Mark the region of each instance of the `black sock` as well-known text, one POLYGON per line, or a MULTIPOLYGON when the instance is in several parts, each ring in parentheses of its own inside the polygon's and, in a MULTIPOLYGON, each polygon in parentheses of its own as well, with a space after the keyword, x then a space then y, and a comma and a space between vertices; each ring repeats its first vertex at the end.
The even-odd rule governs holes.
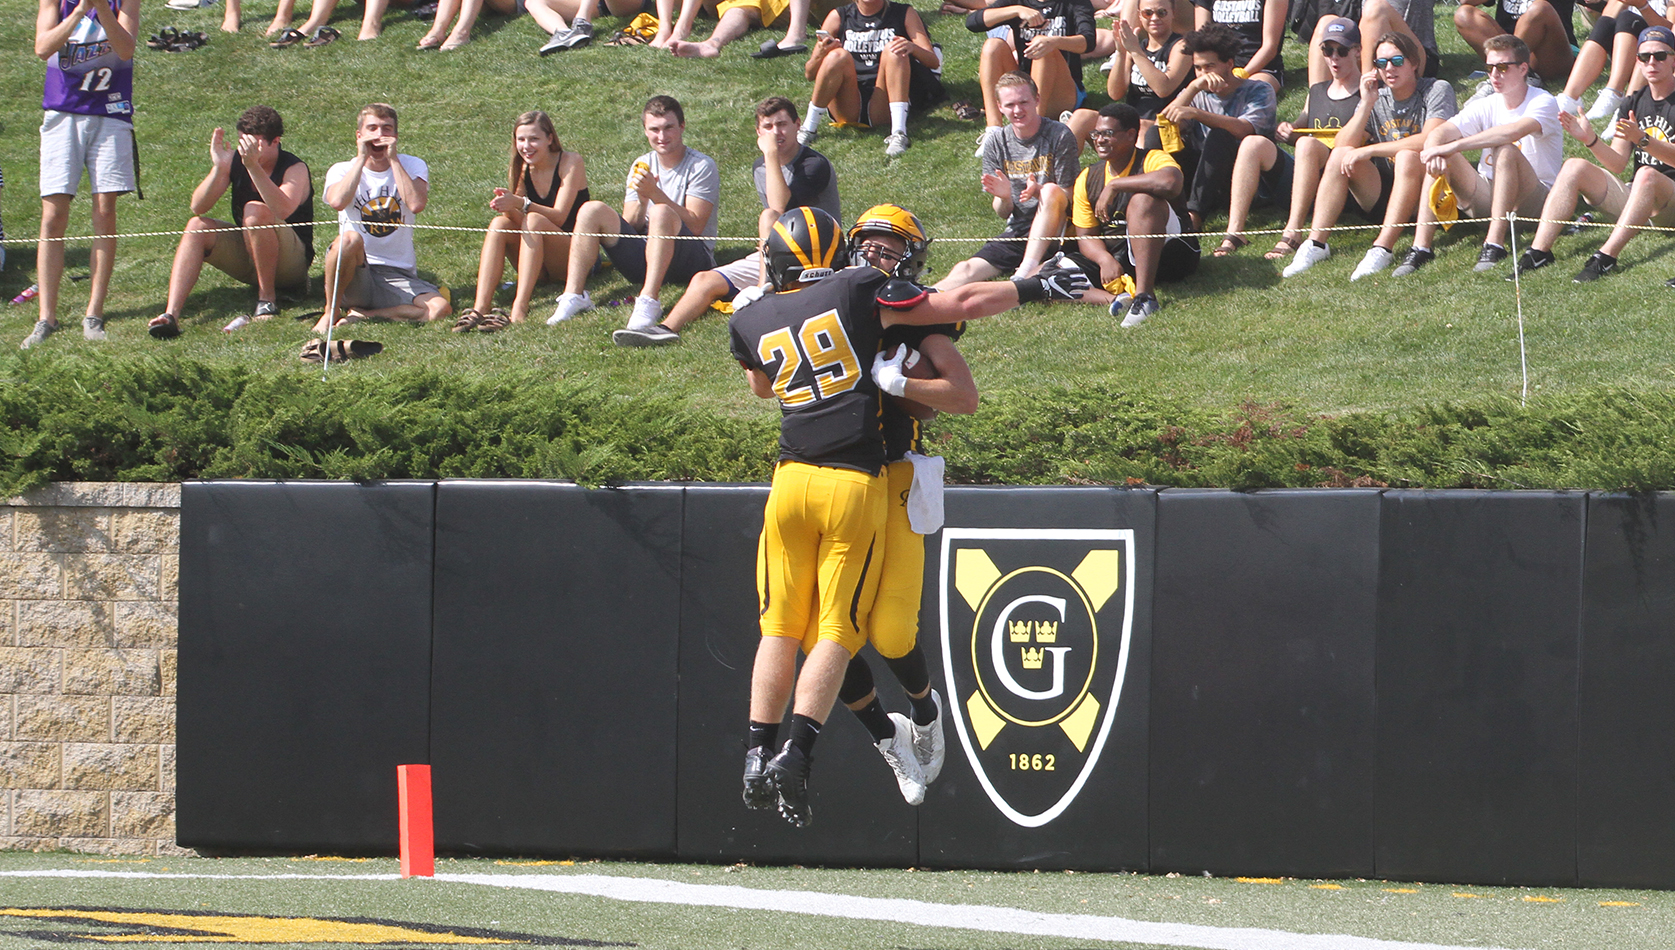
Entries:
POLYGON ((809 717, 799 714, 793 714, 791 718, 788 745, 797 749, 807 758, 812 759, 812 749, 819 736, 822 724, 809 717))
POLYGON ((771 750, 777 747, 777 736, 779 729, 779 723, 765 723, 750 721, 749 728, 748 748, 766 747, 771 750))
POLYGON ((885 661, 907 694, 912 707, 912 719, 916 725, 927 726, 937 718, 937 708, 930 694, 930 681, 928 665, 922 650, 916 644, 913 649, 902 657, 885 661), (923 694, 915 700, 914 694, 923 694))
POLYGON ((1320 248, 1324 249, 1328 247, 1327 243, 1318 240, 1310 239, 1310 243, 1311 243, 1320 248))
POLYGON ((921 727, 929 725, 936 720, 939 711, 931 692, 927 692, 923 697, 915 698, 910 695, 908 699, 912 707, 911 714, 912 721, 921 727))
POLYGON ((895 733, 894 725, 876 697, 863 708, 853 711, 855 715, 872 736, 875 743, 892 738, 895 733))

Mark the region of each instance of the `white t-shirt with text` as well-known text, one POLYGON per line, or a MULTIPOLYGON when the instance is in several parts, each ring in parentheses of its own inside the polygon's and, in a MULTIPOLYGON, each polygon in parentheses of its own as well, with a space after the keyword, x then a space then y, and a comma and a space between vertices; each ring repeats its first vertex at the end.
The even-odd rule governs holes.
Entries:
MULTIPOLYGON (((1538 132, 1521 138, 1517 145, 1543 185, 1551 187, 1563 163, 1563 130, 1559 123, 1557 99, 1547 92, 1531 86, 1517 109, 1508 109, 1501 94, 1491 94, 1466 105, 1449 121, 1466 137, 1525 118, 1535 119, 1540 125, 1538 132)), ((1491 150, 1483 150, 1478 166, 1479 172, 1485 179, 1493 180, 1493 162, 1491 150)))
MULTIPOLYGON (((353 228, 362 234, 367 263, 394 267, 409 271, 416 269, 416 256, 412 228, 396 225, 411 225, 416 219, 412 209, 405 206, 396 184, 393 168, 379 172, 364 167, 351 205, 337 216, 340 228, 353 228)), ((428 165, 420 159, 399 153, 398 159, 411 179, 428 181, 428 165)), ((325 180, 327 190, 347 175, 354 162, 340 162, 330 167, 325 180)))

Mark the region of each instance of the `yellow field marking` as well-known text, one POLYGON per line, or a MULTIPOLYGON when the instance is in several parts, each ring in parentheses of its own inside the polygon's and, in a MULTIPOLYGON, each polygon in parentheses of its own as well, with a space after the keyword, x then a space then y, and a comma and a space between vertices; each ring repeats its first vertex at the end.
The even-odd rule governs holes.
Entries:
POLYGON ((1238 877, 1234 879, 1240 883, 1263 884, 1282 884, 1285 880, 1281 878, 1242 877, 1238 877))
POLYGON ((1309 885, 1310 889, 1333 890, 1343 890, 1344 886, 1334 883, 1326 883, 1322 884, 1309 885))
POLYGON ((1556 903, 1561 902, 1565 899, 1548 896, 1536 895, 1524 896, 1522 900, 1526 902, 1545 903, 1556 903))
POLYGON ((25 918, 112 924, 152 929, 172 930, 176 933, 85 933, 72 936, 108 943, 336 943, 359 944, 514 944, 523 942, 514 939, 464 936, 446 932, 430 932, 392 923, 359 923, 313 918, 291 918, 38 908, 0 908, 0 915, 25 918))
POLYGON ((1600 901, 1598 906, 1607 907, 1630 907, 1641 906, 1639 902, 1617 901, 1600 901))
POLYGON ((1411 894, 1418 893, 1418 889, 1412 888, 1384 888, 1383 890, 1390 893, 1405 894, 1411 894))
POLYGON ((1456 898, 1480 898, 1483 896, 1481 895, 1463 892, 1455 892, 1451 895, 1456 898))
POLYGON ((576 862, 568 860, 544 860, 522 861, 495 860, 494 864, 501 866, 516 866, 520 867, 543 866, 574 866, 576 862))

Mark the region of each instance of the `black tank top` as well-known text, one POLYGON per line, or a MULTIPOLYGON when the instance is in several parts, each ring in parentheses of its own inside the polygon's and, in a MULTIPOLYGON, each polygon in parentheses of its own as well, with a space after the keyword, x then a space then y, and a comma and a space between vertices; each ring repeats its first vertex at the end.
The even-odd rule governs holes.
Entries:
POLYGON ((876 83, 880 54, 896 36, 908 38, 906 18, 910 5, 905 3, 888 2, 876 16, 868 16, 861 13, 857 4, 851 3, 839 8, 839 37, 844 49, 853 57, 858 82, 863 88, 876 83))
MULTIPOLYGON (((523 176, 523 193, 534 204, 550 208, 555 206, 556 199, 562 186, 562 181, 559 169, 555 166, 550 191, 544 196, 539 194, 526 164, 523 176)), ((560 227, 564 230, 573 230, 576 218, 580 207, 590 200, 589 190, 584 188, 579 190, 566 218, 560 227)))
MULTIPOLYGON (((232 212, 235 224, 242 224, 244 207, 252 201, 261 201, 261 197, 242 161, 235 158, 231 166, 230 183, 232 212)), ((310 262, 314 259, 312 224, 314 220, 314 191, 310 177, 309 186, 304 198, 286 219, 303 244, 310 262)), ((282 149, 269 178, 276 185, 282 184, 286 172, 294 165, 303 164, 306 178, 308 171, 306 164, 292 153, 282 149)))
MULTIPOLYGON (((1172 99, 1179 87, 1166 96, 1161 96, 1149 86, 1142 72, 1131 63, 1128 90, 1124 100, 1138 111, 1141 118, 1154 118, 1172 99)), ((1185 39, 1182 33, 1172 33, 1158 50, 1145 49, 1145 55, 1160 71, 1167 72, 1168 62, 1175 47, 1185 39)))

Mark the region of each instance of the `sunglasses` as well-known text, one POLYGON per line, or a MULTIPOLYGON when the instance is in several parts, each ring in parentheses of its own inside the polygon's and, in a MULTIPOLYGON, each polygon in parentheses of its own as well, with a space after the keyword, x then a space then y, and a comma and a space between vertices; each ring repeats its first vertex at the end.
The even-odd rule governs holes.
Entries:
POLYGON ((1405 55, 1396 55, 1386 58, 1377 58, 1373 60, 1373 64, 1376 68, 1381 69, 1391 66, 1399 67, 1404 65, 1406 61, 1405 55))
POLYGON ((1322 44, 1322 54, 1328 57, 1335 58, 1349 57, 1350 53, 1350 48, 1328 43, 1322 44))
POLYGON ((1665 61, 1672 55, 1670 51, 1662 50, 1658 51, 1651 51, 1641 52, 1636 55, 1641 63, 1648 63, 1654 61, 1661 63, 1665 61))
POLYGON ((1486 68, 1489 73, 1493 75, 1497 75, 1505 73, 1514 67, 1521 64, 1514 62, 1501 62, 1497 63, 1487 63, 1486 68))
POLYGON ((1171 15, 1172 11, 1165 9, 1152 9, 1154 10, 1141 9, 1138 14, 1144 18, 1160 18, 1171 15))

